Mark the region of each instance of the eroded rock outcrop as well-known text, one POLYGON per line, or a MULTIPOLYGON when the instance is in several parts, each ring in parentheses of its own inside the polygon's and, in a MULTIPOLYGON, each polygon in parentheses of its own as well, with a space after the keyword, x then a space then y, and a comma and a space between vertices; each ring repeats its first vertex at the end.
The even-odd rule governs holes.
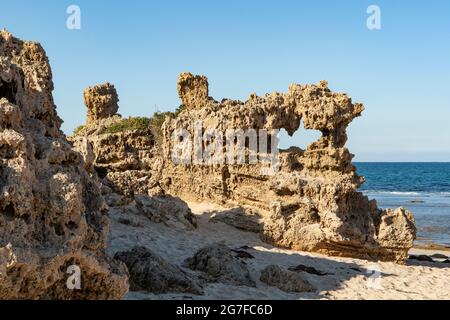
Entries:
POLYGON ((168 226, 184 229, 195 229, 197 225, 196 217, 186 203, 178 198, 167 195, 155 196, 151 197, 144 195, 136 195, 134 198, 135 200, 137 211, 141 214, 145 216, 153 222, 158 223, 163 223, 168 226))
POLYGON ((346 128, 354 118, 360 116, 364 108, 361 104, 355 103, 345 94, 331 92, 324 80, 316 85, 291 85, 287 93, 272 93, 262 97, 252 94, 246 102, 224 99, 220 103, 207 96, 207 82, 205 78, 186 73, 180 76, 178 90, 186 109, 176 117, 168 118, 163 126, 164 136, 164 151, 163 190, 186 199, 204 200, 257 209, 265 219, 262 234, 263 240, 278 246, 300 250, 320 252, 325 254, 402 262, 407 259, 407 253, 415 237, 415 229, 413 215, 405 210, 379 210, 376 203, 357 191, 365 180, 357 174, 352 162, 353 155, 345 147, 347 139, 346 128), (323 136, 317 141, 312 143, 304 150, 295 147, 278 152, 276 130, 284 129, 291 135, 300 128, 301 120, 305 129, 319 130, 323 136), (232 160, 243 149, 246 163, 229 161, 231 153, 232 160), (262 140, 260 133, 267 133, 267 140, 262 140), (241 130, 241 135, 236 137, 236 130, 241 130), (234 129, 233 135, 229 136, 229 129, 234 129), (256 135, 256 142, 250 139, 256 135), (255 153, 254 146, 259 146, 255 153), (250 164, 250 159, 257 160, 250 164), (230 140, 231 148, 227 149, 230 140))
POLYGON ((287 292, 310 292, 315 291, 315 288, 305 279, 299 273, 283 269, 276 265, 271 265, 262 270, 260 280, 270 286, 276 287, 281 290, 287 292))
POLYGON ((105 249, 109 226, 105 205, 98 186, 86 171, 81 155, 73 151, 60 129, 61 120, 57 115, 52 95, 53 86, 50 66, 43 48, 37 43, 20 41, 4 30, 0 32, 0 299, 119 299, 129 290, 125 265, 106 256, 105 249), (80 289, 71 290, 66 284, 71 266, 79 267, 82 279, 80 289))
POLYGON ((201 108, 209 98, 209 86, 207 78, 204 76, 195 76, 189 73, 184 73, 179 76, 178 82, 178 88, 179 96, 185 109, 189 110, 201 108))
POLYGON ((105 187, 101 189, 107 194, 112 192, 120 194, 131 199, 137 194, 154 195, 163 194, 160 184, 163 161, 160 150, 161 146, 156 144, 154 135, 147 118, 133 118, 125 119, 116 114, 106 118, 98 120, 68 138, 75 149, 83 155, 87 166, 93 174, 94 170, 105 187))
POLYGON ((86 120, 86 125, 91 126, 100 120, 108 118, 116 114, 119 108, 118 104, 119 100, 117 92, 114 86, 108 82, 104 84, 98 85, 91 87, 87 88, 84 92, 84 98, 85 104, 88 109, 86 120))
POLYGON ((115 254, 115 258, 123 262, 127 265, 130 275, 130 287, 132 291, 145 291, 155 293, 164 293, 177 292, 198 294, 202 294, 202 290, 200 286, 179 267, 168 262, 147 248, 143 247, 134 247, 131 251, 119 252, 115 254))
POLYGON ((185 265, 191 269, 197 271, 201 271, 205 273, 207 280, 220 282, 228 284, 249 286, 254 287, 255 283, 251 277, 247 266, 244 261, 237 257, 237 253, 225 245, 220 243, 209 245, 197 252, 193 257, 186 260, 185 265))
MULTIPOLYGON (((155 195, 168 194, 187 200, 208 201, 240 208, 245 212, 255 212, 262 217, 262 227, 258 226, 259 222, 249 224, 251 230, 261 229, 261 236, 266 242, 283 247, 332 255, 355 257, 367 259, 404 262, 415 238, 415 228, 413 215, 404 209, 392 210, 379 210, 375 201, 371 201, 357 190, 365 180, 357 174, 352 162, 353 156, 345 146, 347 139, 346 129, 353 119, 360 116, 364 108, 362 104, 355 103, 345 94, 331 92, 325 80, 316 85, 291 85, 286 93, 271 93, 262 97, 252 94, 246 102, 226 99, 219 102, 209 96, 207 77, 183 73, 178 80, 178 94, 183 104, 180 112, 167 117, 161 129, 161 137, 156 138, 153 131, 127 131, 116 134, 103 134, 107 125, 118 121, 116 116, 99 121, 92 129, 87 128, 81 136, 90 139, 95 156, 94 167, 112 183, 111 187, 126 195, 143 194, 155 195), (278 131, 284 129, 292 136, 302 125, 306 130, 319 130, 323 135, 304 150, 294 146, 287 150, 278 150, 278 131)), ((244 226, 246 219, 225 217, 215 218, 237 226, 244 226)), ((82 154, 88 154, 88 148, 80 148, 82 154)), ((76 139, 84 139, 78 135, 76 139)))
POLYGON ((251 210, 245 210, 242 208, 234 208, 226 211, 216 212, 211 212, 211 217, 209 221, 213 223, 221 222, 234 227, 240 230, 249 232, 258 233, 261 231, 261 224, 260 220, 261 218, 258 213, 251 210))

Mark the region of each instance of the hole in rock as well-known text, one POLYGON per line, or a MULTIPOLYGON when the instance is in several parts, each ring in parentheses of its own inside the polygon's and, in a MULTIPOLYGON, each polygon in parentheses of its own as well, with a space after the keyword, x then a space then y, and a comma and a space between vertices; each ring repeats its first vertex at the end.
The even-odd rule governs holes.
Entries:
POLYGON ((282 150, 286 150, 292 147, 296 147, 300 148, 304 151, 308 146, 308 145, 320 139, 322 135, 321 131, 315 130, 307 130, 303 129, 303 122, 299 129, 295 132, 293 136, 289 136, 289 135, 285 129, 281 129, 279 135, 280 143, 280 147, 282 150))
POLYGON ((95 167, 95 171, 96 171, 100 179, 102 179, 106 178, 106 177, 108 173, 107 169, 105 168, 99 167, 95 167))
POLYGON ((13 82, 7 82, 0 80, 0 99, 2 98, 6 98, 10 103, 15 104, 16 104, 16 100, 17 88, 16 84, 13 82))
POLYGON ((311 218, 313 222, 319 223, 321 219, 320 218, 319 212, 318 210, 314 208, 315 209, 311 209, 310 214, 309 212, 310 218, 311 218))
POLYGON ((15 216, 15 209, 13 204, 11 203, 10 202, 3 210, 3 214, 9 219, 13 219, 15 216))
POLYGON ((66 222, 66 226, 69 230, 73 230, 78 228, 78 226, 75 222, 71 221, 70 220, 67 224, 66 222))
POLYGON ((29 223, 30 219, 30 215, 29 214, 25 214, 21 216, 20 215, 20 219, 21 219, 27 223, 29 223))
POLYGON ((64 234, 64 230, 61 224, 52 224, 53 227, 57 236, 63 236, 64 234))
POLYGON ((5 144, 0 147, 0 157, 4 159, 11 159, 15 158, 15 155, 16 149, 9 145, 5 144))

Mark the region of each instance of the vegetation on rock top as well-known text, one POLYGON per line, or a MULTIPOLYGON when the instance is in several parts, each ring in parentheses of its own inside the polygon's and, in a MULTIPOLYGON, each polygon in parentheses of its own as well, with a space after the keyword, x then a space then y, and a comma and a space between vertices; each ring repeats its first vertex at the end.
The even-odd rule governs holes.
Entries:
POLYGON ((85 125, 81 125, 77 127, 76 127, 73 132, 73 135, 77 135, 81 133, 86 127, 85 125))
POLYGON ((123 119, 122 119, 117 122, 116 122, 105 128, 101 131, 101 135, 107 133, 112 134, 126 131, 145 130, 149 128, 151 122, 151 118, 141 117, 131 117, 123 119))
MULTIPOLYGON (((181 105, 173 112, 170 111, 166 112, 156 112, 151 118, 143 117, 133 117, 125 118, 111 124, 104 128, 102 128, 99 134, 113 134, 127 131, 131 131, 146 130, 150 128, 155 136, 162 136, 162 131, 161 129, 166 117, 172 118, 176 118, 184 109, 183 105, 181 105)), ((73 135, 81 135, 86 127, 85 125, 81 125, 73 130, 73 135)))

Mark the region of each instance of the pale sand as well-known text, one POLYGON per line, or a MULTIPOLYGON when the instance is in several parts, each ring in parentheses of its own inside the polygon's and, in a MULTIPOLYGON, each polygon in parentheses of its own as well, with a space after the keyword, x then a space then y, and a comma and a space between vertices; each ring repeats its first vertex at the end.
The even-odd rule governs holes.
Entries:
MULTIPOLYGON (((393 263, 375 263, 357 259, 330 257, 322 255, 275 248, 262 242, 257 234, 241 231, 222 223, 209 223, 210 211, 223 209, 216 205, 206 204, 190 203, 191 210, 198 216, 199 226, 197 230, 189 231, 153 223, 141 216, 131 215, 118 208, 114 208, 110 211, 111 225, 109 253, 130 249, 136 245, 146 246, 170 262, 181 265, 185 259, 192 256, 197 250, 211 243, 222 242, 233 248, 248 246, 255 248, 248 250, 256 259, 246 260, 253 278, 258 283, 256 288, 218 284, 210 284, 204 287, 205 295, 197 296, 186 294, 170 294, 158 295, 146 293, 130 292, 126 299, 217 299, 221 300, 240 299, 351 299, 450 299, 450 264, 409 261, 406 266, 393 263), (317 292, 311 293, 290 294, 268 286, 259 281, 260 271, 271 263, 287 268, 301 264, 315 268, 331 275, 321 276, 302 273, 307 280, 317 288, 317 292), (130 219, 142 226, 137 227, 127 226, 116 222, 120 217, 130 219), (380 281, 372 280, 373 270, 378 270, 381 274, 380 281)), ((413 249, 412 254, 425 254, 429 255, 439 252, 450 256, 448 251, 413 249)))

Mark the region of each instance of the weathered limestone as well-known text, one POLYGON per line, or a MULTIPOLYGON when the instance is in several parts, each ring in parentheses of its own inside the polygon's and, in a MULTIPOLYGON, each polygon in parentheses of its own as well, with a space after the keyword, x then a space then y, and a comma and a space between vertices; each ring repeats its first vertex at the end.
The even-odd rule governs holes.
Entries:
POLYGON ((86 121, 86 125, 90 126, 99 120, 108 118, 116 114, 118 110, 118 103, 119 99, 115 88, 112 84, 108 83, 98 85, 91 87, 87 88, 84 93, 84 98, 85 104, 88 109, 86 121))
POLYGON ((234 227, 240 230, 246 231, 248 232, 259 233, 261 230, 260 216, 256 213, 251 210, 245 210, 242 208, 235 208, 222 212, 213 212, 209 221, 214 223, 221 222, 234 227))
POLYGON ((109 226, 104 202, 97 184, 90 177, 80 155, 72 150, 60 128, 61 121, 57 114, 52 95, 53 86, 51 70, 45 53, 40 44, 18 40, 5 30, 0 32, 0 299, 119 299, 129 290, 125 265, 106 256, 105 249, 109 226), (82 278, 80 290, 71 290, 66 285, 69 266, 79 266, 82 278))
POLYGON ((255 283, 252 279, 246 264, 239 258, 235 254, 230 248, 223 244, 218 243, 216 244, 209 245, 197 252, 193 257, 186 260, 185 265, 193 270, 204 272, 208 280, 230 284, 255 287, 255 283))
POLYGON ((144 215, 153 222, 158 223, 163 223, 168 226, 184 229, 195 229, 197 226, 196 218, 186 203, 180 199, 167 195, 155 196, 151 197, 144 195, 137 195, 134 197, 136 204, 136 206, 140 214, 144 215))
MULTIPOLYGON (((104 134, 104 127, 121 119, 115 116, 99 121, 74 139, 89 138, 95 157, 94 166, 105 183, 117 192, 129 196, 144 194, 154 196, 169 194, 187 200, 210 201, 255 213, 262 217, 262 226, 238 216, 234 219, 229 216, 215 218, 234 225, 261 231, 261 236, 266 242, 282 247, 333 255, 402 262, 406 261, 408 250, 412 247, 416 231, 412 214, 404 209, 392 210, 379 210, 376 203, 357 191, 364 181, 363 177, 358 176, 352 162, 353 156, 345 146, 347 139, 346 129, 353 119, 360 116, 364 108, 362 104, 355 103, 345 94, 331 92, 325 80, 316 85, 291 85, 286 93, 271 93, 262 97, 252 94, 246 102, 225 99, 219 102, 208 96, 208 81, 206 77, 183 73, 178 79, 178 92, 183 105, 181 113, 167 118, 162 126, 162 141, 160 145, 150 129, 104 134), (291 135, 300 129, 301 121, 306 130, 319 130, 323 135, 304 150, 297 147, 278 151, 276 130, 284 129, 291 135), (243 150, 246 163, 230 163, 227 152, 229 147, 236 153, 243 150), (242 130, 244 139, 237 138, 228 145, 229 129, 242 130), (267 147, 257 133, 268 132, 267 147), (188 133, 191 139, 179 135, 180 129, 188 133), (260 146, 255 155, 251 146, 260 146), (255 132, 255 141, 251 141, 251 131, 255 132), (258 160, 249 164, 250 156, 258 160), (175 156, 182 152, 181 160, 175 156)), ((87 155, 89 148, 83 147, 79 151, 87 155)))
POLYGON ((276 265, 271 265, 262 270, 260 280, 270 286, 276 287, 281 290, 287 292, 312 292, 316 289, 305 279, 299 273, 283 269, 276 265))
POLYGON ((88 167, 96 171, 103 184, 109 188, 103 189, 131 198, 136 194, 157 195, 161 194, 160 182, 163 160, 160 156, 159 148, 156 144, 151 128, 147 126, 113 131, 109 129, 120 125, 126 120, 117 115, 97 121, 94 125, 88 126, 75 135, 68 138, 75 149, 83 155, 88 167))
MULTIPOLYGON (((407 258, 407 253, 415 237, 414 219, 408 211, 401 209, 395 211, 378 209, 375 201, 371 201, 356 190, 365 180, 356 174, 356 170, 351 161, 353 156, 345 146, 347 139, 346 128, 354 118, 360 116, 364 108, 360 103, 354 103, 346 94, 332 93, 324 80, 317 85, 291 85, 287 93, 274 93, 259 97, 254 94, 245 102, 224 99, 221 103, 207 97, 207 79, 189 74, 181 74, 179 82, 179 95, 187 109, 175 118, 168 118, 163 126, 164 136, 164 164, 162 188, 169 193, 186 199, 211 201, 257 209, 264 218, 262 236, 264 240, 277 246, 334 255, 404 262, 407 258), (247 164, 209 163, 200 157, 200 163, 192 142, 188 147, 191 161, 178 163, 171 160, 174 152, 180 143, 177 133, 180 128, 186 130, 193 138, 196 134, 196 124, 200 120, 204 135, 207 130, 226 134, 227 129, 262 130, 284 129, 291 135, 299 129, 302 119, 305 129, 319 130, 323 136, 304 150, 297 148, 281 151, 275 173, 268 176, 265 163, 247 164)), ((266 159, 272 155, 260 150, 258 154, 259 159, 266 159)), ((226 154, 226 148, 213 149, 212 154, 226 154)), ((250 141, 244 147, 249 155, 250 141)), ((204 150, 208 147, 203 139, 204 150)))
POLYGON ((178 79, 178 93, 182 102, 182 104, 186 110, 196 109, 197 108, 202 108, 205 103, 209 98, 209 92, 208 81, 205 76, 195 76, 190 73, 181 73, 178 79))
POLYGON ((170 293, 177 292, 198 294, 202 294, 202 288, 179 267, 168 262, 147 248, 143 247, 134 247, 131 251, 119 252, 115 254, 115 258, 123 262, 127 265, 130 275, 130 287, 132 291, 145 291, 155 293, 170 293))

